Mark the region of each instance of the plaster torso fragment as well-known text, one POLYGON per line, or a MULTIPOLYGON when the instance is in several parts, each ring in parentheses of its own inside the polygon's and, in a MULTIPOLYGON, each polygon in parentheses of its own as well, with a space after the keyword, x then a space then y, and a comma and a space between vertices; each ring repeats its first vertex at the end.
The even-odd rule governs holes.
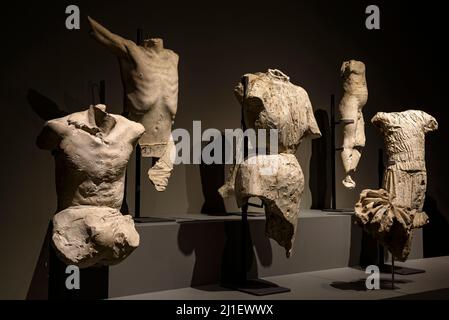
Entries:
POLYGON ((425 134, 438 128, 438 124, 435 118, 424 112, 419 110, 409 110, 402 112, 393 112, 389 113, 381 112, 377 113, 372 119, 372 123, 378 127, 383 136, 386 150, 388 157, 388 162, 384 174, 383 187, 392 194, 394 204, 419 211, 415 216, 413 224, 414 228, 418 228, 424 225, 428 222, 428 218, 426 214, 422 212, 425 198, 425 194, 427 182, 427 176, 425 162, 425 134))
POLYGON ((85 267, 96 265, 109 265, 118 263, 128 256, 139 245, 139 237, 131 217, 122 215, 119 211, 123 200, 124 180, 126 167, 135 144, 144 132, 143 126, 118 115, 107 114, 105 105, 91 106, 88 110, 71 114, 65 117, 48 121, 38 138, 37 145, 43 149, 52 150, 55 159, 58 212, 53 219, 53 231, 52 240, 58 256, 67 263, 85 267))
POLYGON ((138 45, 111 32, 89 17, 93 37, 117 56, 119 61, 122 81, 125 93, 124 102, 124 113, 129 119, 142 123, 146 131, 139 141, 143 157, 164 158, 150 169, 149 177, 159 192, 165 190, 173 166, 169 156, 174 146, 171 137, 171 129, 177 111, 178 95, 178 55, 171 50, 164 48, 163 40, 158 38, 145 39, 143 45, 138 45))
POLYGON ((227 182, 219 191, 225 197, 235 193, 237 201, 240 206, 247 202, 250 197, 260 197, 264 203, 267 222, 266 227, 266 234, 285 248, 287 256, 291 255, 292 247, 296 232, 300 201, 304 186, 304 179, 301 168, 294 154, 302 139, 308 136, 320 136, 321 134, 314 117, 311 103, 306 91, 302 88, 291 83, 288 76, 278 70, 270 69, 265 73, 246 74, 248 85, 245 98, 243 95, 243 86, 240 82, 235 89, 236 97, 242 105, 246 128, 261 129, 278 129, 278 135, 277 148, 280 154, 258 155, 248 158, 233 168, 227 182))
POLYGON ((364 62, 353 60, 343 62, 341 69, 341 74, 343 78, 343 85, 344 93, 339 105, 339 110, 341 117, 341 121, 343 125, 343 149, 341 155, 346 176, 343 181, 343 184, 346 188, 353 189, 356 185, 351 176, 355 171, 361 157, 361 150, 365 145, 366 138, 365 137, 364 120, 362 110, 367 102, 368 96, 368 92, 365 74, 365 67, 364 62))
POLYGON ((302 87, 292 84, 289 77, 277 69, 269 69, 266 73, 245 74, 248 80, 248 86, 245 99, 243 97, 243 86, 240 82, 234 90, 235 96, 240 103, 244 100, 243 109, 245 124, 247 128, 260 129, 278 129, 278 152, 294 154, 303 138, 310 136, 319 137, 321 134, 314 117, 313 110, 308 94, 302 87))

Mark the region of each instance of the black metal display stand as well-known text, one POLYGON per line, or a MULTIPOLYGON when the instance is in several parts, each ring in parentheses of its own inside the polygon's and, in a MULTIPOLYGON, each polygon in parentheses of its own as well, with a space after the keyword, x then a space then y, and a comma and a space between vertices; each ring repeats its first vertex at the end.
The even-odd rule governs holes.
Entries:
POLYGON ((354 123, 354 120, 348 119, 343 119, 336 121, 335 99, 335 95, 332 93, 330 102, 331 122, 330 124, 331 128, 331 180, 332 178, 331 185, 331 208, 324 209, 322 210, 327 212, 348 213, 353 213, 353 209, 338 209, 336 202, 336 152, 344 148, 336 147, 336 126, 343 123, 343 124, 354 123))
MULTIPOLYGON (((138 142, 136 146, 135 173, 135 197, 134 201, 135 205, 134 212, 134 221, 138 223, 145 223, 164 222, 177 221, 173 219, 154 217, 142 217, 141 214, 141 148, 138 142)), ((143 42, 143 31, 140 27, 137 31, 137 38, 136 44, 140 46, 143 42)))
MULTIPOLYGON (((248 279, 247 270, 247 253, 245 249, 248 241, 250 241, 247 230, 249 230, 248 219, 248 206, 263 207, 259 205, 247 202, 242 206, 241 231, 242 235, 241 254, 241 273, 239 279, 234 283, 221 284, 225 287, 246 293, 258 296, 262 296, 280 293, 290 292, 290 288, 281 287, 274 283, 260 279, 248 279)), ((248 77, 242 77, 241 82, 243 86, 242 106, 241 123, 242 130, 245 131, 246 127, 244 120, 244 105, 248 84, 248 77)), ((248 145, 247 138, 244 136, 244 158, 246 158, 248 154, 248 145)))

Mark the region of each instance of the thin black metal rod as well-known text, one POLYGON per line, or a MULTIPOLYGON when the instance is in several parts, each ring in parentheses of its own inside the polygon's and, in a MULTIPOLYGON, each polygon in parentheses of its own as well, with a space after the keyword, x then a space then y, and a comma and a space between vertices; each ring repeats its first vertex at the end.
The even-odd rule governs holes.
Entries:
MULTIPOLYGON (((379 149, 378 150, 378 185, 379 189, 382 188, 383 184, 383 174, 384 170, 383 157, 383 149, 381 148, 379 149)), ((385 250, 383 246, 378 241, 377 244, 378 243, 377 248, 378 246, 378 267, 381 269, 385 268, 385 250)))
POLYGON ((383 246, 378 241, 378 267, 382 270, 385 266, 385 250, 383 246))
POLYGON ((95 83, 89 83, 91 96, 91 103, 92 105, 96 105, 96 96, 95 98, 96 94, 95 95, 96 88, 99 86, 95 83))
POLYGON ((241 220, 242 228, 242 249, 241 247, 242 253, 242 261, 241 280, 243 285, 247 280, 247 271, 246 267, 247 265, 246 248, 247 238, 247 234, 246 230, 248 222, 248 217, 247 213, 248 209, 248 205, 247 203, 242 206, 242 222, 241 220))
POLYGON ((335 132, 336 128, 335 113, 335 96, 333 93, 331 96, 331 106, 330 104, 331 112, 331 176, 332 180, 331 185, 331 209, 336 210, 336 151, 335 132))
MULTIPOLYGON (((135 218, 140 218, 141 216, 141 149, 139 144, 137 144, 136 148, 135 171, 135 206, 134 210, 135 214, 135 218)), ((140 28, 137 29, 136 44, 141 46, 143 39, 142 40, 143 35, 143 30, 140 28)))
POLYGON ((379 189, 383 187, 383 175, 385 167, 384 168, 383 157, 383 150, 384 149, 380 148, 378 150, 378 185, 379 189))
POLYGON ((395 258, 393 254, 392 257, 392 266, 391 270, 392 282, 392 288, 394 291, 395 287, 395 258))
POLYGON ((137 35, 136 44, 138 45, 142 45, 143 41, 143 30, 142 28, 138 28, 137 31, 137 35))
POLYGON ((141 149, 139 144, 137 144, 136 149, 136 163, 135 184, 135 217, 140 219, 141 215, 141 149))
MULTIPOLYGON (((247 262, 246 252, 247 236, 248 214, 247 215, 248 209, 248 203, 246 202, 242 207, 242 216, 241 225, 242 231, 241 229, 242 235, 242 270, 241 279, 242 283, 247 282, 247 272, 246 268, 247 262)), ((242 100, 241 119, 241 127, 244 132, 246 127, 244 115, 244 109, 245 99, 247 94, 248 78, 246 77, 242 77, 241 81, 243 88, 242 100)), ((247 149, 248 145, 247 144, 247 137, 243 136, 243 146, 244 158, 246 158, 248 150, 247 149)))

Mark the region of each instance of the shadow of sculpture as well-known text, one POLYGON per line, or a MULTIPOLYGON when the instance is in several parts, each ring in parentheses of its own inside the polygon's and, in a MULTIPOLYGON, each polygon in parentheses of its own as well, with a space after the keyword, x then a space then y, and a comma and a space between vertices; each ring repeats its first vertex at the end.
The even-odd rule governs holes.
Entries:
MULTIPOLYGON (((200 172, 202 191, 204 198, 204 202, 201 209, 201 213, 213 215, 226 215, 226 210, 224 201, 218 191, 218 190, 225 182, 225 156, 225 144, 221 143, 222 151, 222 161, 219 163, 206 164, 203 158, 200 165, 200 172)), ((215 157, 214 150, 211 153, 211 157, 215 157)), ((203 144, 203 148, 212 142, 206 143, 203 144)), ((224 133, 220 141, 224 142, 224 133)))
POLYGON ((365 267, 369 265, 379 265, 383 263, 381 260, 378 241, 371 235, 366 232, 362 230, 361 242, 360 259, 359 265, 362 267, 365 267))
POLYGON ((426 193, 426 198, 424 204, 423 211, 425 211, 429 217, 430 223, 423 227, 423 240, 424 258, 449 255, 449 223, 442 212, 438 208, 437 201, 426 193))
POLYGON ((331 181, 330 158, 330 127, 328 113, 324 110, 319 108, 314 114, 319 128, 322 134, 322 137, 312 140, 312 154, 310 160, 310 174, 309 185, 312 196, 312 200, 311 209, 322 209, 329 208, 331 197, 331 181))
POLYGON ((195 254, 195 263, 192 272, 191 283, 191 287, 214 283, 218 283, 221 266, 222 254, 225 244, 225 232, 223 223, 215 222, 202 222, 195 221, 191 222, 182 222, 178 232, 178 246, 185 256, 195 254))
POLYGON ((393 297, 384 300, 448 300, 449 298, 449 289, 445 288, 446 289, 441 289, 429 291, 413 294, 409 294, 397 297, 393 297))
POLYGON ((178 245, 181 251, 186 255, 190 255, 195 254, 195 263, 192 271, 191 284, 192 287, 203 286, 199 289, 208 291, 225 290, 221 287, 217 286, 204 286, 210 284, 225 284, 234 283, 242 277, 243 270, 246 271, 248 279, 257 278, 258 274, 256 255, 260 263, 264 266, 269 266, 272 262, 272 255, 271 244, 264 234, 265 224, 265 220, 252 220, 246 226, 246 241, 243 245, 242 232, 242 225, 240 221, 213 221, 209 222, 201 221, 187 222, 181 223, 178 235, 178 245), (245 266, 243 269, 243 261, 245 261, 245 266))
MULTIPOLYGON (((360 261, 359 265, 363 267, 370 265, 379 265, 383 264, 385 259, 385 255, 383 251, 380 247, 379 242, 371 235, 366 232, 360 227, 362 231, 361 238, 360 261)), ((383 184, 383 178, 385 167, 384 165, 385 161, 385 154, 382 148, 379 148, 378 151, 377 167, 378 185, 378 189, 382 188, 383 184)))
POLYGON ((269 240, 265 235, 265 220, 253 220, 247 222, 245 226, 245 244, 243 241, 242 221, 233 221, 225 222, 226 243, 223 254, 220 282, 224 285, 229 284, 234 284, 241 279, 258 279, 258 266, 256 256, 262 266, 271 266, 273 257, 271 245, 269 240))
MULTIPOLYGON (((348 282, 339 281, 331 282, 330 286, 337 289, 347 291, 369 291, 366 285, 366 279, 361 278, 361 279, 348 282)), ((392 280, 387 278, 379 278, 379 289, 384 290, 390 290, 401 289, 396 284, 403 284, 413 282, 405 279, 395 279, 394 283, 395 285, 393 289, 392 280)))
POLYGON ((354 219, 352 216, 351 221, 351 233, 350 248, 348 265, 349 267, 356 266, 360 266, 361 264, 362 244, 362 240, 364 236, 364 232, 361 227, 354 223, 354 219))
MULTIPOLYGON (((185 164, 180 167, 185 173, 185 186, 184 188, 187 200, 187 206, 186 213, 199 213, 199 209, 202 205, 204 200, 202 193, 198 192, 198 188, 200 187, 201 183, 200 166, 196 164, 185 164)), ((193 158, 193 150, 197 148, 200 150, 202 145, 192 139, 190 147, 189 156, 191 161, 193 158)))
POLYGON ((60 108, 55 102, 33 89, 29 89, 27 95, 27 99, 29 104, 32 109, 41 119, 45 121, 66 116, 68 113, 60 108))

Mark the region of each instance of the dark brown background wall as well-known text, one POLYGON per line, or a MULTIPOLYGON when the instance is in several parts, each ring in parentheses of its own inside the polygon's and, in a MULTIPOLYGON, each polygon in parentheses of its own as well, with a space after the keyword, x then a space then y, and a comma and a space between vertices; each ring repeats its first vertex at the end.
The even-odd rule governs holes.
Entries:
MULTIPOLYGON (((307 89, 315 109, 328 109, 330 93, 337 93, 337 103, 342 92, 339 70, 342 61, 352 58, 366 62, 369 99, 364 111, 368 121, 378 111, 399 111, 415 107, 424 110, 437 117, 441 129, 427 138, 428 192, 434 229, 425 229, 424 238, 427 255, 444 254, 446 245, 438 245, 438 241, 447 241, 449 203, 446 185, 449 159, 446 151, 448 134, 446 87, 446 49, 441 45, 446 34, 440 2, 416 5, 406 1, 375 2, 381 8, 381 31, 368 31, 365 27, 365 7, 370 3, 363 1, 328 2, 324 1, 272 1, 266 4, 259 1, 181 2, 129 1, 72 1, 2 4, 1 32, 2 36, 0 88, 2 153, 1 161, 2 177, 0 223, 0 298, 25 298, 49 219, 54 213, 56 200, 54 186, 53 162, 49 153, 37 149, 33 143, 44 123, 32 110, 27 100, 29 89, 35 90, 69 112, 82 110, 91 103, 89 83, 105 79, 107 87, 106 101, 110 112, 120 113, 122 97, 118 66, 115 58, 89 37, 85 17, 89 14, 115 32, 134 40, 138 26, 153 36, 163 37, 166 46, 180 54, 180 80, 179 107, 175 127, 191 129, 193 120, 201 120, 204 128, 235 128, 239 125, 240 109, 231 91, 243 73, 279 68, 291 77, 291 81, 307 89), (82 19, 81 31, 65 30, 65 6, 76 3, 81 9, 82 19)), ((146 180, 144 164, 142 213, 164 215, 180 213, 199 213, 204 200, 198 166, 176 166, 166 193, 157 194, 146 180)), ((352 193, 341 186, 342 170, 338 165, 338 206, 351 207, 364 187, 377 187, 377 151, 382 145, 381 137, 367 120, 367 143, 356 179, 358 186, 352 193)), ((308 182, 312 143, 306 141, 297 152, 308 182)), ((312 200, 310 191, 306 189, 302 207, 310 207, 312 200)), ((131 174, 130 186, 134 178, 131 174)))

